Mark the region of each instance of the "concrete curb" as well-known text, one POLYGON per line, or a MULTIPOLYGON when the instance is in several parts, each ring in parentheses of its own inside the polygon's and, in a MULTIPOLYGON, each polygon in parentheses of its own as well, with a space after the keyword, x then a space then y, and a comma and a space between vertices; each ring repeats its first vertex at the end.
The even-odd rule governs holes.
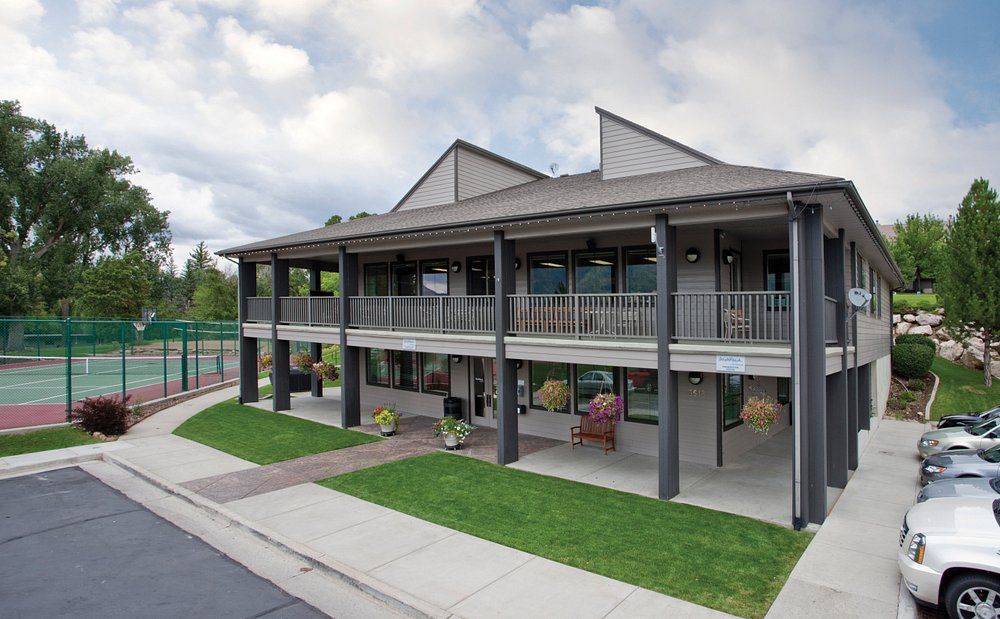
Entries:
POLYGON ((358 570, 329 558, 304 545, 258 525, 246 518, 189 490, 171 482, 141 467, 109 453, 104 453, 103 460, 118 467, 179 498, 206 512, 212 518, 230 524, 286 551, 305 563, 362 591, 403 614, 421 619, 428 618, 444 619, 453 616, 450 612, 432 605, 358 570))
POLYGON ((101 460, 103 454, 99 452, 88 454, 82 454, 63 457, 15 467, 5 468, 0 468, 0 479, 4 479, 69 467, 74 466, 81 463, 90 461, 101 460))
POLYGON ((931 372, 930 373, 934 378, 934 385, 932 389, 932 392, 925 407, 924 416, 925 421, 930 422, 931 420, 931 409, 936 397, 937 392, 940 384, 940 378, 935 373, 931 372))
POLYGON ((7 435, 22 434, 40 430, 65 427, 69 427, 73 425, 68 422, 57 422, 59 423, 46 424, 0 429, 0 436, 7 435))

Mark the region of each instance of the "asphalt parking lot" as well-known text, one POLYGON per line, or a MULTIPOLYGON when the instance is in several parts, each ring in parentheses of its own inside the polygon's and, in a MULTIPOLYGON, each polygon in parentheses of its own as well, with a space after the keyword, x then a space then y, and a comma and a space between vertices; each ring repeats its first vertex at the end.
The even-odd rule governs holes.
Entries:
POLYGON ((68 468, 0 481, 0 613, 5 617, 251 617, 298 618, 326 616, 308 604, 282 590, 78 468, 68 468))

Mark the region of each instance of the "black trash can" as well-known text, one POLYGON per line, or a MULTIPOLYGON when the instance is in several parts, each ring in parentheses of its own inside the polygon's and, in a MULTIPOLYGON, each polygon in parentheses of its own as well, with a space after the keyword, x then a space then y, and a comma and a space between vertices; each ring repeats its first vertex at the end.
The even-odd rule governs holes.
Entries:
POLYGON ((443 416, 448 417, 452 417, 459 420, 464 420, 460 398, 450 396, 443 399, 443 416))

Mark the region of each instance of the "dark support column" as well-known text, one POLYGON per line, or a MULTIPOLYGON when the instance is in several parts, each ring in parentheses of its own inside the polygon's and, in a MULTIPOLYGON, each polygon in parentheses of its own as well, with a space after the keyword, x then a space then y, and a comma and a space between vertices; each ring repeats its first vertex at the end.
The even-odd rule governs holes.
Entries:
MULTIPOLYGON (((310 296, 321 296, 318 294, 321 290, 321 268, 314 266, 310 269, 309 276, 309 291, 310 296)), ((311 381, 311 395, 314 397, 323 397, 323 381, 313 374, 311 381)), ((318 343, 310 343, 310 355, 313 361, 322 361, 322 345, 318 343)))
POLYGON ((669 346, 673 339, 674 319, 674 306, 672 294, 677 289, 677 268, 676 264, 677 246, 676 228, 668 224, 667 214, 658 214, 655 219, 657 271, 656 302, 658 390, 658 496, 662 499, 671 499, 679 493, 679 438, 677 373, 671 370, 669 346))
MULTIPOLYGON (((855 314, 848 327, 850 331, 850 341, 854 348, 850 358, 850 366, 847 372, 848 406, 848 468, 855 471, 858 466, 859 455, 858 444, 858 434, 860 425, 858 401, 857 336, 857 319, 855 314)), ((850 242, 850 288, 857 287, 857 252, 855 242, 850 242)), ((848 305, 848 311, 854 312, 853 307, 848 305)))
POLYGON ((840 371, 827 377, 827 411, 826 424, 828 485, 839 488, 845 488, 848 478, 848 444, 850 439, 848 429, 847 386, 846 374, 847 366, 847 337, 845 303, 846 303, 844 230, 840 229, 837 237, 824 240, 825 282, 826 295, 836 300, 835 329, 841 350, 841 364, 840 371))
POLYGON ((495 355, 497 388, 497 445, 498 463, 504 465, 517 461, 518 457, 517 379, 516 360, 507 359, 504 340, 509 328, 509 304, 508 297, 515 292, 515 274, 514 270, 515 250, 514 241, 504 239, 504 231, 495 231, 494 236, 495 290, 495 317, 496 351, 495 355))
POLYGON ((240 387, 239 396, 240 403, 248 403, 257 402, 259 398, 258 389, 257 338, 247 337, 244 333, 243 326, 247 319, 247 298, 256 296, 256 263, 248 262, 241 256, 238 263, 238 320, 240 333, 239 364, 240 387))
POLYGON ((825 520, 827 483, 826 468, 826 395, 824 312, 824 245, 823 214, 822 205, 807 205, 799 216, 800 234, 799 240, 800 278, 797 289, 801 323, 798 327, 799 337, 796 360, 801 369, 801 411, 799 416, 800 450, 800 467, 803 508, 803 521, 820 524, 825 520))
POLYGON ((356 347, 348 347, 347 342, 347 326, 350 322, 350 297, 358 295, 358 278, 357 255, 348 253, 345 246, 339 247, 340 313, 340 347, 341 369, 341 425, 345 428, 353 427, 361 424, 360 388, 360 350, 356 347))
POLYGON ((289 295, 289 263, 287 259, 279 259, 277 253, 271 253, 272 302, 272 362, 273 386, 272 409, 276 412, 290 409, 290 386, 289 382, 290 364, 290 344, 288 340, 279 340, 277 326, 281 320, 280 309, 280 297, 289 295))

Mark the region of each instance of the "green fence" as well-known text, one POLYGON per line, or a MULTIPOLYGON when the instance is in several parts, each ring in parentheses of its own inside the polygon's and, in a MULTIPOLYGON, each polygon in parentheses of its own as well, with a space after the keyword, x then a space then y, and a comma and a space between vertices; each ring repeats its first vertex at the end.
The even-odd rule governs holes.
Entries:
POLYGON ((0 428, 21 427, 66 421, 75 403, 89 397, 108 395, 130 396, 133 403, 140 403, 236 378, 238 374, 238 324, 234 321, 157 321, 146 324, 119 320, 24 318, 0 318, 0 428))

